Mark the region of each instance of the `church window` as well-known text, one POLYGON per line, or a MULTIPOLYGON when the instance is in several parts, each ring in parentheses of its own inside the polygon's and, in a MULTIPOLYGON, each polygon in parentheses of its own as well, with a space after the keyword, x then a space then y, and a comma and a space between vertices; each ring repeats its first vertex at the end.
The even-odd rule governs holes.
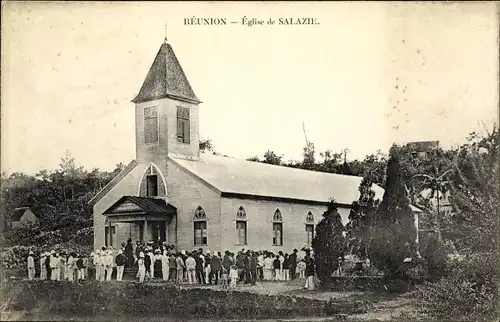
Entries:
POLYGON ((158 142, 158 115, 157 106, 147 107, 144 110, 144 136, 145 144, 153 143, 158 142))
POLYGON ((190 112, 189 108, 182 107, 178 106, 177 109, 177 141, 181 143, 184 143, 189 144, 190 142, 190 112))
POLYGON ((305 222, 306 236, 307 240, 306 241, 307 245, 311 245, 312 241, 314 237, 314 217, 311 211, 310 210, 306 216, 306 224, 305 222))
POLYGON ((149 175, 148 174, 146 183, 147 187, 147 196, 150 197, 154 197, 158 196, 158 176, 156 175, 149 175))
POLYGON ((198 207, 195 211, 193 218, 194 224, 194 245, 196 246, 200 246, 207 245, 207 221, 206 214, 204 210, 201 206, 198 206, 198 207))
POLYGON ((276 210, 273 216, 273 245, 278 246, 282 246, 283 244, 283 220, 282 215, 279 209, 276 209, 276 210))
POLYGON ((246 245, 247 243, 247 218, 245 209, 241 206, 240 206, 236 214, 236 231, 237 245, 246 245))

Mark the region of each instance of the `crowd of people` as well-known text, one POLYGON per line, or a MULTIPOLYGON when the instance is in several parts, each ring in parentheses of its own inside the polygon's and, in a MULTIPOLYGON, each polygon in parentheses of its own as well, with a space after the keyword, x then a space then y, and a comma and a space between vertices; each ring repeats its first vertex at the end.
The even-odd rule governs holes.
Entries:
MULTIPOLYGON (((134 274, 139 283, 155 280, 160 280, 177 284, 198 284, 221 285, 223 289, 233 288, 240 284, 246 284, 255 285, 257 281, 286 281, 301 278, 306 278, 305 288, 312 290, 315 286, 314 282, 315 270, 313 255, 311 249, 302 249, 305 254, 302 258, 298 257, 298 250, 294 249, 291 254, 281 252, 263 251, 255 251, 244 248, 235 254, 227 250, 222 254, 216 251, 199 249, 188 252, 184 251, 176 252, 174 246, 163 243, 149 243, 144 245, 139 242, 134 246, 130 239, 116 251, 111 247, 103 247, 91 253, 87 256, 81 254, 57 252, 53 251, 40 253, 40 279, 75 281, 79 283, 86 279, 94 279, 98 281, 111 281, 113 276, 118 281, 123 281, 124 272, 134 274)), ((35 260, 31 251, 28 257, 28 279, 35 279, 35 260)))

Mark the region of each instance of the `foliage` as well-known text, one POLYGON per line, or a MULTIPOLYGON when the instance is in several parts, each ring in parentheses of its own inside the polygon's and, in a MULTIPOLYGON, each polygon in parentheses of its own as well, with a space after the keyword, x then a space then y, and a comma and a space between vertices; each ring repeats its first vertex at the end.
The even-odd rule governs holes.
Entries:
MULTIPOLYGON (((40 171, 34 175, 29 175, 21 173, 14 173, 7 177, 3 175, 1 179, 1 211, 8 218, 15 208, 27 203, 40 220, 40 227, 23 227, 11 230, 3 234, 3 242, 7 245, 23 245, 34 244, 40 246, 68 242, 82 229, 93 227, 92 211, 88 203, 94 195, 125 167, 122 163, 116 165, 116 169, 111 172, 106 172, 95 169, 89 172, 76 165, 75 159, 68 153, 62 158, 59 168, 49 172, 45 170, 40 171)), ((86 238, 87 242, 93 238, 86 238)))
POLYGON ((451 253, 445 242, 440 239, 436 235, 431 235, 424 243, 421 239, 422 250, 421 254, 427 262, 427 271, 430 277, 435 280, 440 278, 448 274, 450 267, 448 259, 448 255, 451 253))
POLYGON ((383 198, 378 208, 377 213, 371 220, 369 252, 370 259, 375 266, 386 273, 389 277, 394 278, 405 276, 407 267, 403 264, 403 260, 408 257, 412 257, 415 253, 416 227, 415 229, 413 214, 409 202, 404 184, 402 180, 398 151, 391 150, 392 154, 388 163, 386 185, 383 198))
POLYGON ((371 178, 365 177, 361 182, 359 188, 360 196, 358 200, 352 204, 349 216, 349 221, 346 227, 346 236, 348 240, 348 244, 349 252, 361 259, 366 259, 368 256, 368 250, 370 231, 370 220, 375 217, 379 201, 374 199, 375 197, 375 193, 372 189, 372 183, 371 178))
POLYGON ((273 151, 269 151, 269 149, 264 155, 264 160, 261 162, 276 165, 281 165, 283 156, 281 154, 280 156, 276 155, 273 151))
POLYGON ((343 227, 340 214, 338 213, 336 204, 332 199, 329 203, 326 210, 323 215, 323 219, 316 225, 316 233, 312 241, 312 245, 316 262, 316 272, 319 279, 331 276, 334 271, 339 267, 339 259, 343 259, 346 249, 346 242, 343 233, 343 227))
POLYGON ((417 298, 423 311, 432 317, 442 317, 465 320, 492 320, 498 317, 498 286, 500 281, 498 274, 498 214, 500 201, 499 180, 499 130, 495 127, 492 131, 482 136, 473 133, 468 144, 462 146, 456 158, 454 178, 451 188, 451 201, 456 211, 451 220, 451 227, 455 234, 451 237, 459 255, 455 255, 449 275, 432 284, 428 284, 419 291, 417 298))
POLYGON ((199 143, 199 150, 203 152, 207 151, 214 152, 215 152, 215 148, 211 140, 211 139, 207 138, 209 139, 204 140, 200 140, 199 143))

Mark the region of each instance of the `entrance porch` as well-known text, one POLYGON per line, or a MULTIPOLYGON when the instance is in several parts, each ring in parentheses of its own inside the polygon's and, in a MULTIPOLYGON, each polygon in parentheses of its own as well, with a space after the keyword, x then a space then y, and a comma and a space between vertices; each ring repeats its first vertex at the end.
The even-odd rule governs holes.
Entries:
POLYGON ((161 243, 165 242, 170 245, 177 245, 176 226, 176 221, 177 211, 175 207, 167 203, 165 199, 160 199, 147 197, 123 196, 102 214, 106 216, 105 225, 105 241, 107 246, 111 246, 117 248, 124 242, 131 238, 134 243, 138 241, 144 244, 148 242, 152 242, 161 243))

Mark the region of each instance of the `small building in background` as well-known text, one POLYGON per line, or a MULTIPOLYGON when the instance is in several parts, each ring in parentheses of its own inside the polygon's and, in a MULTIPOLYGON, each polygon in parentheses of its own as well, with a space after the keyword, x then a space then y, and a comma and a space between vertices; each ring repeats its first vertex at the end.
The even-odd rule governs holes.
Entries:
POLYGON ((428 157, 429 153, 438 148, 439 148, 439 141, 419 141, 415 142, 408 142, 408 146, 410 147, 412 155, 415 157, 424 159, 428 157))
POLYGON ((15 208, 11 216, 7 221, 7 225, 9 229, 14 229, 23 226, 33 226, 31 225, 38 226, 39 224, 39 220, 37 216, 32 211, 30 206, 24 206, 15 208))

